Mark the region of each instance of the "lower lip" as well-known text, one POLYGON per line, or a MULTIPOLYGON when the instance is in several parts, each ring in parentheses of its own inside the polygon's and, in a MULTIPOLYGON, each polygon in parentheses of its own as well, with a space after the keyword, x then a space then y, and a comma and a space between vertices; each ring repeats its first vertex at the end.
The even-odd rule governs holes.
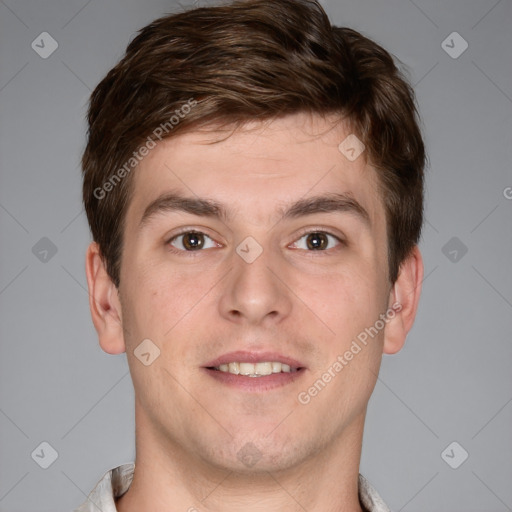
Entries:
POLYGON ((257 377, 253 377, 241 375, 237 375, 208 368, 203 368, 211 377, 224 384, 232 387, 246 391, 253 391, 258 392, 272 390, 289 384, 301 378, 305 371, 304 367, 294 372, 287 372, 275 373, 268 375, 257 377))

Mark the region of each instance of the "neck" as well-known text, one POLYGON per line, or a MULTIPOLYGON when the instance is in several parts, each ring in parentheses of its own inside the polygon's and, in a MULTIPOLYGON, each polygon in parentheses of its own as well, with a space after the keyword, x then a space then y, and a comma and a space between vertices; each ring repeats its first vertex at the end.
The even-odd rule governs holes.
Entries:
POLYGON ((320 451, 292 467, 275 471, 253 471, 239 472, 226 470, 188 453, 180 446, 159 438, 152 430, 147 418, 136 408, 136 421, 137 425, 136 448, 137 455, 133 481, 127 493, 116 502, 118 512, 137 512, 141 510, 151 510, 155 512, 173 512, 177 511, 198 512, 234 512, 243 508, 245 512, 269 512, 286 510, 293 512, 361 512, 358 494, 358 480, 364 420, 364 413, 347 426, 334 443, 327 445, 320 451))

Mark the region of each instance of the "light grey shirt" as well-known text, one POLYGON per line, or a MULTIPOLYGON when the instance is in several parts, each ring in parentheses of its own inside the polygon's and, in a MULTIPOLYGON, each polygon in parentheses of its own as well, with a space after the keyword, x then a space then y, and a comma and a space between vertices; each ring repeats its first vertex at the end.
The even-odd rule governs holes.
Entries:
MULTIPOLYGON (((129 488, 133 479, 135 463, 128 463, 115 468, 107 472, 95 487, 89 495, 87 501, 75 510, 74 512, 103 512, 117 512, 115 504, 115 499, 121 497, 129 488)), ((390 510, 386 505, 377 492, 364 477, 360 473, 359 478, 359 498, 361 503, 368 512, 390 512, 390 510)))

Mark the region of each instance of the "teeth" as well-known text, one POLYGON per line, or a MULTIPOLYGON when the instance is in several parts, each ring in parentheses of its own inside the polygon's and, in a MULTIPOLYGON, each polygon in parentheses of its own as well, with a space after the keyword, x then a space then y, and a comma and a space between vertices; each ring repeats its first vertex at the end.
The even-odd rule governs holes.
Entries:
POLYGON ((251 363, 239 363, 239 371, 240 375, 250 375, 255 374, 255 365, 251 363))
POLYGON ((272 363, 270 362, 261 362, 255 364, 255 371, 254 373, 258 375, 268 375, 272 374, 272 363))
POLYGON ((276 362, 259 362, 254 364, 246 362, 232 362, 228 364, 222 364, 215 368, 215 369, 237 375, 239 374, 245 376, 256 377, 269 375, 273 373, 279 373, 283 372, 288 373, 297 371, 297 368, 292 368, 287 364, 275 361, 276 362))
POLYGON ((229 373, 235 374, 239 374, 240 372, 239 367, 239 363, 233 362, 234 363, 229 363, 228 368, 228 370, 223 370, 225 371, 229 371, 229 373))

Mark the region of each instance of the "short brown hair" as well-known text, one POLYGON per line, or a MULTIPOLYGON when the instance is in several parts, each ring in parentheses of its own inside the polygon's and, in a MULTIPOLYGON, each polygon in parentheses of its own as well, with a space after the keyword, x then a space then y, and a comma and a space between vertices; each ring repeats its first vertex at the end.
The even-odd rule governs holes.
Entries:
POLYGON ((267 120, 294 113, 339 114, 350 122, 351 129, 366 145, 366 158, 377 168, 387 221, 389 278, 392 283, 397 279, 400 265, 419 240, 423 216, 423 175, 426 158, 413 91, 388 52, 379 45, 350 28, 332 26, 319 2, 311 0, 237 0, 226 5, 200 8, 166 16, 144 27, 128 46, 124 57, 106 76, 92 93, 88 114, 88 142, 82 158, 84 203, 93 238, 98 244, 109 275, 115 285, 119 287, 125 213, 132 193, 130 167, 136 164, 137 150, 150 141, 157 127, 166 126, 166 138, 216 121, 237 127, 251 120, 267 120))

